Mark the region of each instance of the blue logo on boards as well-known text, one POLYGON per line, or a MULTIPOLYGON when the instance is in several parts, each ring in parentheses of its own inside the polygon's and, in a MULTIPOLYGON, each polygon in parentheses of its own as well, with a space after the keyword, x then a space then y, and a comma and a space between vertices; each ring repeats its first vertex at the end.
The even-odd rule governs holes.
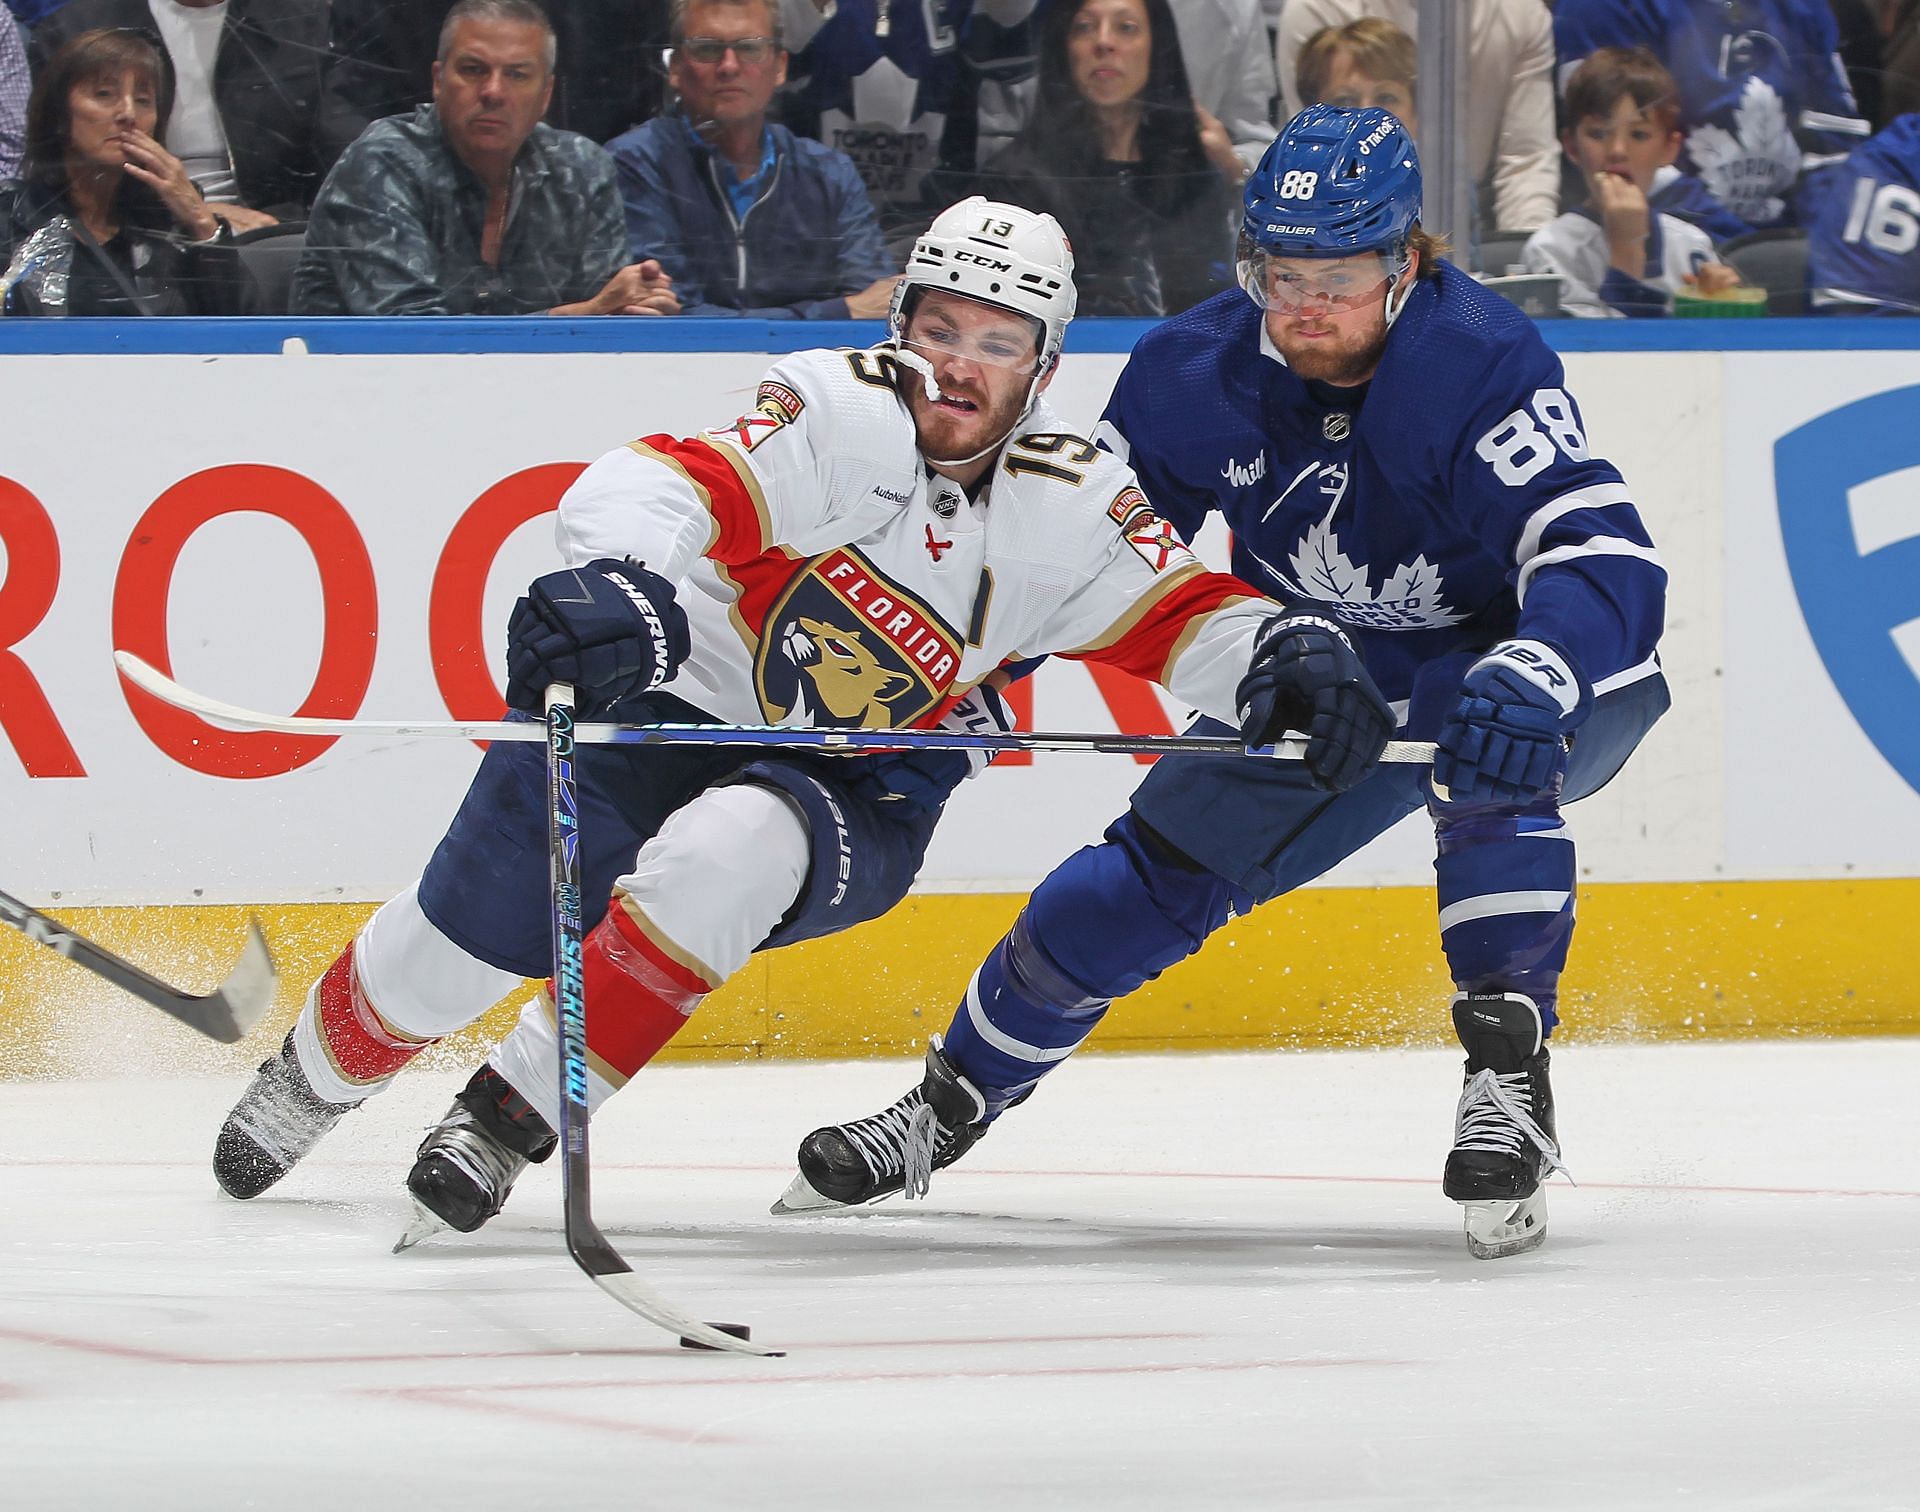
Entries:
POLYGON ((1916 530, 1904 538, 1860 548, 1848 491, 1885 475, 1920 466, 1920 387, 1909 387, 1865 398, 1813 420, 1781 438, 1775 445, 1775 477, 1784 550, 1805 622, 1829 674, 1861 729, 1907 783, 1920 793, 1920 677, 1894 640, 1894 630, 1920 620, 1920 505, 1916 505, 1916 530))

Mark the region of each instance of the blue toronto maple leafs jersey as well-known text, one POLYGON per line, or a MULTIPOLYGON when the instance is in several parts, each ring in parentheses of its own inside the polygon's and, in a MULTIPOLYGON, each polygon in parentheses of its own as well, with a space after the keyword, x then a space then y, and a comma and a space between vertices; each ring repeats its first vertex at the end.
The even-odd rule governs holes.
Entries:
POLYGON ((1663 617, 1665 575, 1618 470, 1590 451, 1558 358, 1517 308, 1443 261, 1436 280, 1420 279, 1389 336, 1381 365, 1365 390, 1336 390, 1297 378, 1266 341, 1262 312, 1240 291, 1225 292, 1156 327, 1134 348, 1096 435, 1131 463, 1156 510, 1191 540, 1214 509, 1232 530, 1235 574, 1287 604, 1329 615, 1347 628, 1386 698, 1405 701, 1421 664, 1450 652, 1483 648, 1514 634, 1551 643, 1600 691, 1650 672, 1663 617))
POLYGON ((1920 122, 1920 114, 1906 114, 1858 148, 1824 185, 1808 216, 1809 284, 1815 309, 1872 313, 1920 313, 1920 122))
POLYGON ((846 154, 854 162, 884 225, 921 208, 928 174, 938 166, 969 174, 974 167, 969 72, 996 72, 1000 61, 1015 74, 1032 71, 1023 35, 1015 32, 1033 8, 1033 0, 842 0, 823 21, 809 0, 783 10, 793 54, 783 115, 792 129, 846 154), (950 117, 959 116, 959 140, 949 135, 950 117))
POLYGON ((1554 11, 1554 35, 1563 86, 1574 65, 1600 47, 1646 46, 1661 58, 1678 83, 1684 140, 1680 167, 1700 178, 1713 196, 1751 226, 1766 227, 1800 219, 1792 203, 1800 175, 1834 163, 1868 134, 1837 54, 1839 32, 1826 0, 1559 0, 1554 11))

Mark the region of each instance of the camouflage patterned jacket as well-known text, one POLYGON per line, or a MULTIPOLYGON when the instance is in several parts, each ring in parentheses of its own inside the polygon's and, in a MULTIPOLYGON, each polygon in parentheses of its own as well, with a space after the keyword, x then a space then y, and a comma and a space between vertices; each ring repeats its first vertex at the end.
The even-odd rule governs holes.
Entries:
POLYGON ((374 123, 342 154, 315 201, 293 287, 292 308, 297 314, 526 314, 592 297, 628 260, 623 210, 612 158, 585 137, 537 124, 515 163, 507 219, 496 268, 480 258, 487 194, 479 179, 452 153, 430 104, 374 123))

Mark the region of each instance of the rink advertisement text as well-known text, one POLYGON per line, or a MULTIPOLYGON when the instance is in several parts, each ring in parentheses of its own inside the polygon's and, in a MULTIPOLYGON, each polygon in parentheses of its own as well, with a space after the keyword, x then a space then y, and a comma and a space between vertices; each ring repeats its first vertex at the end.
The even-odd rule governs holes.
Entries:
MULTIPOLYGON (((642 433, 700 431, 749 404, 768 359, 753 353, 568 355, 11 357, 0 364, 11 442, 0 464, 0 772, 10 820, 10 887, 41 903, 289 902, 379 899, 414 876, 455 805, 479 753, 467 742, 335 740, 219 731, 124 688, 110 652, 127 648, 214 696, 278 711, 333 716, 478 719, 498 715, 501 630, 514 595, 554 561, 550 510, 585 461, 642 433), (100 413, 102 394, 141 396, 91 440, 72 417, 100 413)), ((1566 359, 1597 449, 1621 465, 1674 577, 1664 658, 1676 707, 1616 784, 1572 813, 1586 880, 1651 882, 1912 876, 1920 849, 1920 796, 1900 768, 1898 731, 1919 715, 1920 621, 1877 588, 1920 534, 1908 461, 1857 457, 1858 406, 1904 409, 1920 379, 1920 354, 1584 353, 1566 359), (1813 810, 1821 823, 1782 825, 1776 816, 1813 810)), ((934 891, 1019 892, 1123 809, 1141 768, 1122 757, 1045 756, 996 766, 961 791, 931 851, 921 887, 934 891)), ((1055 660, 1024 689, 1030 725, 1171 730, 1185 714, 1142 684, 1055 660)), ((1431 836, 1417 820, 1387 835, 1328 879, 1335 884, 1421 887, 1430 880, 1431 836)), ((1122 357, 1070 357, 1052 394, 1070 426, 1092 425, 1122 357)), ((1225 542, 1201 538, 1201 554, 1221 561, 1225 542)), ((1885 431, 1920 435, 1915 418, 1885 431)))

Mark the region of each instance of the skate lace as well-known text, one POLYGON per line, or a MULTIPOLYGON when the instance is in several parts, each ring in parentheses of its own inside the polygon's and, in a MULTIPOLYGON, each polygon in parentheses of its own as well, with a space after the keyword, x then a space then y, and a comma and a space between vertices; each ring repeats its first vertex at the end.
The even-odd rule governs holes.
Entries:
POLYGON ((874 1178, 883 1183, 898 1173, 902 1178, 904 1196, 911 1200, 927 1193, 942 1131, 932 1107, 928 1105, 918 1087, 890 1107, 877 1114, 843 1127, 850 1142, 858 1149, 874 1178))
POLYGON ((421 1154, 436 1153, 445 1157, 493 1198, 501 1197, 527 1162, 524 1158, 487 1135, 464 1108, 457 1108, 430 1129, 421 1154))
POLYGON ((308 1090, 301 1072, 288 1066, 283 1056, 269 1063, 231 1117, 234 1124, 272 1158, 288 1165, 300 1159, 338 1118, 358 1104, 339 1105, 326 1102, 308 1090))
POLYGON ((1556 1142, 1541 1129, 1529 1111, 1532 1090, 1530 1075, 1525 1071, 1501 1074, 1485 1068, 1467 1079, 1457 1109, 1456 1149, 1476 1150, 1518 1156, 1527 1141, 1544 1155, 1546 1163, 1542 1178, 1566 1171, 1556 1142))

